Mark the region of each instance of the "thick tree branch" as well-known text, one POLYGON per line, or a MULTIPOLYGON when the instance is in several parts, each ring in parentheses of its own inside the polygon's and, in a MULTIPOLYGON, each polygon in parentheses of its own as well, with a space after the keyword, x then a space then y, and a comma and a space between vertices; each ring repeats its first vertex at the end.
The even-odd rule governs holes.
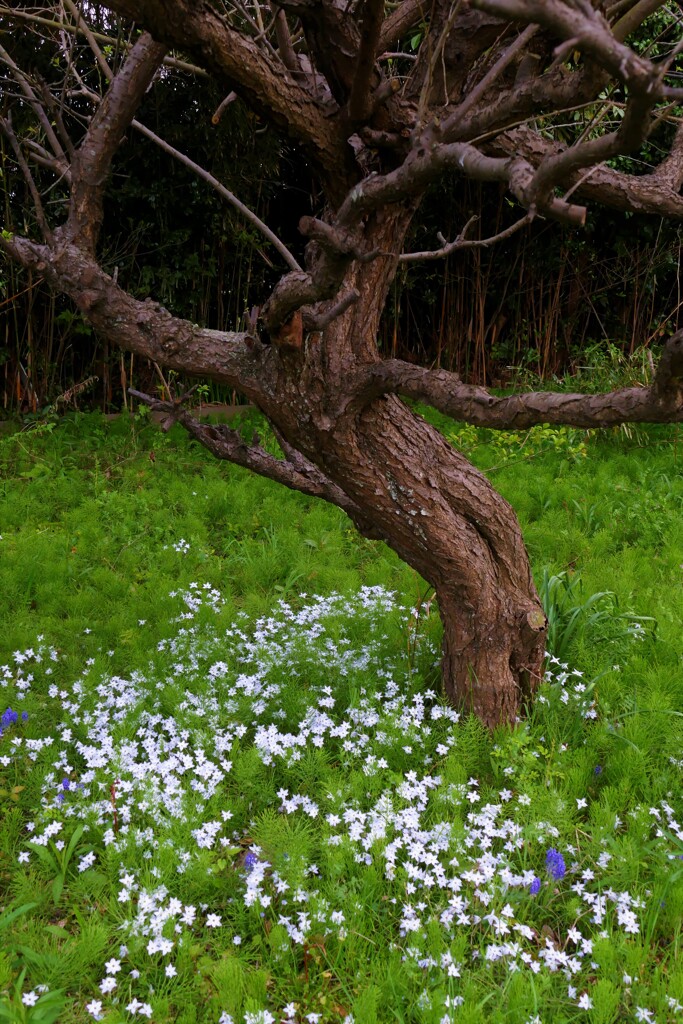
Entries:
POLYGON ((678 195, 683 184, 683 121, 678 123, 675 136, 668 154, 652 172, 650 178, 678 195))
POLYGON ((150 35, 145 33, 138 40, 130 52, 123 66, 113 80, 90 124, 72 162, 72 178, 71 199, 67 230, 70 240, 93 252, 98 237, 103 215, 102 205, 104 190, 113 157, 146 91, 149 87, 161 63, 166 47, 153 41, 150 35))
POLYGON ((103 271, 88 252, 69 242, 62 229, 56 229, 54 249, 15 235, 12 239, 0 239, 5 250, 25 267, 40 273, 54 289, 69 296, 101 337, 117 347, 134 353, 168 368, 221 382, 237 388, 257 403, 267 376, 267 350, 247 332, 231 333, 206 329, 174 316, 155 301, 134 299, 103 271))
POLYGON ((431 370, 396 360, 388 360, 364 370, 365 380, 358 391, 367 402, 382 394, 393 392, 428 404, 457 420, 492 429, 524 429, 539 424, 564 425, 585 428, 600 428, 628 422, 683 422, 683 332, 678 332, 667 342, 652 386, 627 388, 596 395, 543 392, 522 393, 500 397, 481 387, 463 384, 455 374, 442 370, 431 370))
POLYGON ((562 40, 571 42, 573 48, 581 50, 592 57, 615 78, 637 90, 652 92, 653 98, 663 98, 668 91, 654 78, 652 64, 614 37, 603 15, 588 3, 570 5, 562 0, 473 0, 474 5, 481 10, 506 18, 541 24, 562 40))
MULTIPOLYGON (((588 174, 579 172, 569 174, 563 184, 576 190, 581 197, 621 210, 683 218, 683 196, 679 195, 676 181, 680 166, 680 159, 675 155, 670 163, 666 163, 660 176, 656 167, 650 175, 631 175, 603 166, 592 168, 588 174)), ((537 133, 526 127, 520 127, 498 137, 490 148, 497 154, 521 155, 533 166, 537 166, 548 156, 562 152, 558 144, 543 138, 537 133)))
POLYGON ((324 76, 331 94, 340 109, 347 104, 356 69, 360 38, 356 18, 350 13, 347 4, 325 0, 316 0, 312 2, 305 0, 278 0, 278 6, 298 17, 303 28, 308 54, 313 66, 324 76))
POLYGON ((470 140, 478 142, 523 123, 537 115, 567 114, 593 103, 609 81, 609 75, 594 65, 588 69, 569 73, 561 66, 555 67, 542 74, 533 73, 517 82, 509 89, 501 89, 497 96, 492 94, 483 102, 466 114, 459 123, 451 128, 448 141, 470 140))
POLYGON ((623 119, 617 131, 575 145, 542 161, 533 177, 527 192, 527 205, 546 206, 554 188, 570 175, 582 169, 592 167, 618 155, 630 152, 638 148, 647 137, 651 126, 652 101, 648 95, 636 95, 629 100, 623 119))
MULTIPOLYGON (((337 226, 350 229, 357 225, 365 214, 385 204, 399 202, 422 191, 448 168, 462 172, 466 176, 477 180, 506 182, 514 195, 524 204, 528 185, 533 177, 534 169, 524 158, 517 157, 507 160, 487 156, 474 146, 466 143, 439 144, 426 141, 424 145, 416 145, 399 167, 385 175, 368 178, 350 192, 340 209, 337 219, 337 226)), ((582 224, 585 217, 585 209, 552 197, 543 208, 543 212, 556 219, 573 224, 582 224)))
POLYGON ((314 313, 308 313, 304 318, 303 326, 309 331, 322 331, 346 311, 349 307, 357 302, 360 296, 356 289, 352 289, 337 301, 329 305, 326 309, 322 309, 314 313))
POLYGON ((403 39, 411 29, 427 18, 432 6, 424 0, 402 0, 398 7, 386 17, 382 26, 377 45, 377 54, 392 47, 403 39))

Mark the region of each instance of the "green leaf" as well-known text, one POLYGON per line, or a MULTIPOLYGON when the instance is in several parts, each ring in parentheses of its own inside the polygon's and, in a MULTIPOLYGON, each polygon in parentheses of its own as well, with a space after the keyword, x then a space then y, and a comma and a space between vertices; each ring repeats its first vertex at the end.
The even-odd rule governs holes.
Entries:
POLYGON ((41 862, 51 869, 52 872, 56 874, 60 872, 60 866, 55 858, 45 846, 31 842, 30 841, 27 845, 34 851, 41 862))
POLYGON ((62 860, 63 869, 65 870, 83 834, 84 830, 84 825, 80 824, 75 830, 63 855, 62 860))

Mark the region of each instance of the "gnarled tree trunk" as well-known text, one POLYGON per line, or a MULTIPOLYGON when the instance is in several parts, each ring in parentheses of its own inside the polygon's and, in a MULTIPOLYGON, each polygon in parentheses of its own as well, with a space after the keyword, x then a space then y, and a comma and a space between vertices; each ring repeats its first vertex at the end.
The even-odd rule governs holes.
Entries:
POLYGON ((477 714, 489 727, 514 720, 541 677, 547 624, 534 585, 520 527, 514 512, 483 475, 447 443, 440 433, 393 396, 374 400, 355 420, 340 420, 325 435, 312 431, 310 419, 295 441, 351 499, 362 516, 353 516, 362 532, 382 539, 435 588, 444 629, 443 650, 443 684, 446 695, 458 706, 477 714))
MULTIPOLYGON (((535 590, 521 530, 514 511, 485 478, 433 428, 393 394, 358 402, 350 383, 361 367, 379 360, 375 337, 387 290, 396 268, 391 260, 355 264, 343 287, 356 289, 359 300, 319 335, 313 334, 302 348, 276 347, 272 354, 275 373, 269 398, 262 407, 289 444, 316 465, 349 498, 355 523, 364 534, 381 538, 435 588, 444 629, 443 654, 443 685, 447 696, 491 726, 514 720, 541 677, 545 646, 546 620, 535 590)), ((365 229, 370 245, 396 253, 415 209, 403 206, 383 209, 365 229)))

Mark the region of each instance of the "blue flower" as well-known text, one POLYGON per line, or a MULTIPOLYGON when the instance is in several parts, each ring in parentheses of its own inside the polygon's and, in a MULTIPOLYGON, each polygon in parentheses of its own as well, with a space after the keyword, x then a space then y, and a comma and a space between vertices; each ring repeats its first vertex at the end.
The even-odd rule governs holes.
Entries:
POLYGON ((530 894, 534 896, 538 894, 541 888, 541 881, 539 877, 534 877, 529 890, 530 894))
POLYGON ((0 726, 5 727, 15 724, 18 720, 19 716, 17 712, 8 707, 0 718, 0 726))
POLYGON ((596 765, 594 769, 594 773, 596 776, 601 774, 603 771, 603 767, 600 765, 596 765))
POLYGON ((560 880, 565 876, 566 870, 565 862, 563 856, 555 848, 550 848, 547 853, 546 858, 546 867, 551 876, 556 880, 560 880))
POLYGON ((70 790, 71 786, 71 782, 69 778, 65 777, 62 781, 61 785, 63 789, 67 791, 70 790))
POLYGON ((29 716, 28 712, 24 711, 21 714, 21 718, 24 722, 28 720, 29 716))
POLYGON ((247 871, 247 872, 251 872, 258 862, 258 857, 253 852, 249 851, 245 856, 244 865, 247 871))

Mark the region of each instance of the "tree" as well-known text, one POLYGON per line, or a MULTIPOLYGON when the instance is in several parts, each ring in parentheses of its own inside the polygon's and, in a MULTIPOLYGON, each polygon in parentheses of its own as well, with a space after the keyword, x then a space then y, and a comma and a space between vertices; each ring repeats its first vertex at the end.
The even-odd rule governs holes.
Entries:
MULTIPOLYGON (((438 258, 459 248, 491 245, 497 238, 470 238, 472 224, 428 253, 402 251, 425 189, 448 169, 475 180, 502 182, 521 209, 507 236, 538 216, 580 228, 587 213, 577 198, 678 218, 683 215, 683 127, 673 115, 683 92, 676 84, 676 39, 648 58, 625 42, 649 16, 669 11, 656 0, 454 0, 405 0, 385 6, 384 0, 249 0, 111 0, 103 6, 127 24, 109 39, 88 27, 96 9, 67 0, 52 10, 0 8, 8 20, 33 25, 63 71, 50 84, 0 47, 8 96, 1 124, 32 197, 39 238, 3 230, 2 250, 70 296, 93 327, 113 344, 168 367, 236 387, 263 411, 276 433, 284 457, 278 459, 226 426, 201 425, 178 402, 149 399, 214 454, 343 508, 363 535, 384 540, 435 588, 444 629, 443 678, 446 693, 490 725, 514 719, 542 676, 546 624, 516 516, 487 480, 402 400, 418 399, 459 420, 494 428, 525 428, 542 422, 595 428, 629 421, 670 422, 683 420, 683 331, 667 340, 652 386, 592 395, 537 392, 499 397, 448 372, 382 358, 375 341, 387 294, 400 261, 438 258), (242 331, 222 333, 181 320, 152 300, 133 299, 97 263, 104 189, 120 144, 131 126, 186 164, 188 159, 134 117, 155 76, 177 73, 211 76, 233 95, 300 148, 320 187, 320 205, 298 225, 307 242, 303 263, 245 207, 241 211, 268 239, 287 269, 242 331), (668 153, 650 173, 636 176, 613 165, 621 155, 636 151, 656 130, 672 138, 668 153), (67 190, 63 220, 48 215, 31 163, 54 172, 67 190), (560 143, 556 115, 589 105, 595 111, 591 130, 560 143), (98 62, 88 79, 79 73, 73 52, 84 37, 98 62), (22 133, 10 118, 20 108, 22 133)), ((239 202, 213 175, 188 161, 198 175, 233 204, 239 202)))

